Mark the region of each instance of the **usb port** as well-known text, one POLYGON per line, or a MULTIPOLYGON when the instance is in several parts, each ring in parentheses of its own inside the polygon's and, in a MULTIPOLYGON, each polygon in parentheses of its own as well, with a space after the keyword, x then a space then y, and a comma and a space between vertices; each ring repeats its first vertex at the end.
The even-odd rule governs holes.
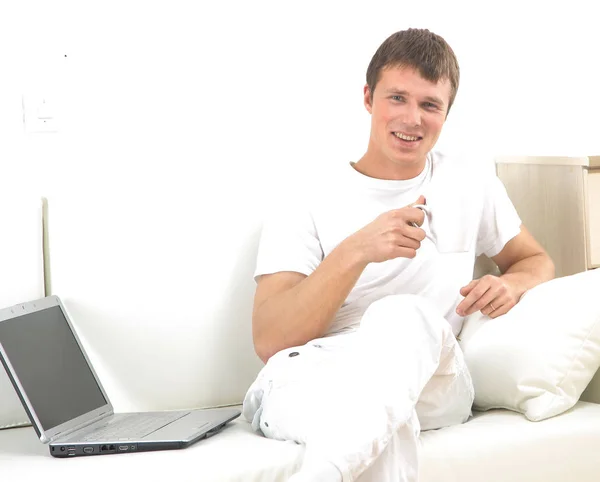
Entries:
POLYGON ((67 448, 68 454, 68 456, 74 456, 76 453, 76 448, 74 447, 69 447, 67 448))
POLYGON ((118 446, 119 451, 125 451, 129 450, 129 446, 127 445, 120 445, 122 446, 118 446))

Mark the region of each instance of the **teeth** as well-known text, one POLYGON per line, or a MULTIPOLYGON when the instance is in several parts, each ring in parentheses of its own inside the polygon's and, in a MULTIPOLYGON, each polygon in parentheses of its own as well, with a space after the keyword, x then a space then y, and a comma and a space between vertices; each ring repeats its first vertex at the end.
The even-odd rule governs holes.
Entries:
POLYGON ((418 137, 410 136, 403 134, 399 132, 394 132, 394 135, 399 138, 403 140, 410 141, 414 141, 418 140, 418 137))

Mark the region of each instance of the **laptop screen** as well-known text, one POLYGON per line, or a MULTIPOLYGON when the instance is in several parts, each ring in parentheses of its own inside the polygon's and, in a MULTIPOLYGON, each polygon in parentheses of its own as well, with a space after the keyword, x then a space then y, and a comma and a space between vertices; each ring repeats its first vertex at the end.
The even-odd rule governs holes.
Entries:
POLYGON ((103 406, 107 403, 65 318, 59 305, 47 308, 10 319, 0 323, 0 341, 44 430, 48 430, 85 413, 103 406))

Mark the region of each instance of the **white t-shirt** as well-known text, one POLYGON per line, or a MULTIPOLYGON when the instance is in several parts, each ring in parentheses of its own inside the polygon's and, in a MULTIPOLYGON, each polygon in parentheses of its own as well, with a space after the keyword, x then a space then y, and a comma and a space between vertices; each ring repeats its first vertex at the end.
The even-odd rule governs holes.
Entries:
POLYGON ((509 240, 519 234, 521 221, 501 182, 497 177, 458 163, 437 152, 430 152, 425 168, 416 178, 405 180, 381 180, 362 175, 350 164, 341 167, 334 175, 308 188, 289 205, 279 205, 264 223, 259 248, 255 276, 285 271, 292 271, 310 275, 320 263, 338 244, 385 212, 414 203, 421 194, 425 195, 428 214, 422 228, 428 233, 414 259, 398 258, 379 263, 370 263, 363 272, 336 315, 326 335, 354 331, 359 325, 363 313, 372 302, 391 294, 417 294, 432 300, 457 334, 461 331, 463 319, 454 312, 462 297, 458 291, 472 280, 475 258, 483 253, 489 257, 497 255, 509 240))

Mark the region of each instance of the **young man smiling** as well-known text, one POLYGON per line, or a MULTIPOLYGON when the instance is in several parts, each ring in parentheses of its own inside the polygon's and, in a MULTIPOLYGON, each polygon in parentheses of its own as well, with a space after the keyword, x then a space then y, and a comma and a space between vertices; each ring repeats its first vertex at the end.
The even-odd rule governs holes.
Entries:
POLYGON ((553 277, 553 263, 524 227, 496 176, 478 177, 433 149, 455 97, 459 81, 459 67, 453 52, 442 38, 426 30, 412 29, 395 33, 379 47, 368 68, 363 102, 372 119, 368 149, 360 160, 345 166, 339 176, 308 191, 300 206, 285 208, 264 224, 255 274, 257 282, 253 318, 253 336, 257 354, 267 363, 247 393, 243 414, 268 437, 306 444, 303 468, 291 478, 296 481, 362 481, 393 482, 418 480, 418 431, 462 423, 468 419, 474 394, 471 380, 457 338, 465 316, 478 311, 495 318, 510 310, 526 290, 553 277), (475 257, 483 253, 495 260, 503 275, 471 280, 475 257))
MULTIPOLYGON (((368 83, 364 89, 364 104, 372 119, 371 135, 367 152, 354 167, 360 172, 371 177, 402 180, 414 178, 423 170, 427 155, 433 148, 440 134, 456 91, 457 84, 453 92, 450 79, 444 78, 435 83, 423 77, 414 66, 386 66, 377 73, 367 72, 368 83)), ((458 66, 456 66, 456 82, 458 82, 458 66)))

